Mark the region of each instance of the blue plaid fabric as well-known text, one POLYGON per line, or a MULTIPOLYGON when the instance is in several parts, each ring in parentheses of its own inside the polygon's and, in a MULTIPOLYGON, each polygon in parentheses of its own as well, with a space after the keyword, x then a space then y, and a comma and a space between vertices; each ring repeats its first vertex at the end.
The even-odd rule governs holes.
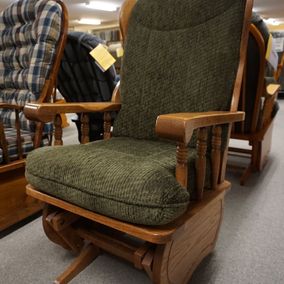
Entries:
MULTIPOLYGON (((63 22, 63 16, 61 5, 55 1, 51 0, 20 0, 11 4, 10 6, 0 13, 0 103, 16 104, 22 106, 29 102, 36 101, 39 99, 45 83, 49 76, 51 69, 56 58, 56 50, 61 34, 61 26, 63 22)), ((4 124, 10 159, 17 158, 16 131, 11 128, 15 126, 15 111, 13 110, 0 108, 0 120, 4 124)), ((23 113, 20 113, 20 126, 22 134, 22 142, 24 155, 33 149, 33 133, 35 130, 35 123, 26 119, 23 113)), ((44 133, 51 133, 52 129, 52 124, 47 124, 44 129, 44 133)), ((0 148, 0 164, 3 160, 3 154, 0 148)), ((47 144, 46 140, 43 145, 47 144)))
MULTIPOLYGON (((11 160, 14 160, 18 158, 17 139, 16 129, 14 128, 5 127, 5 135, 8 146, 8 154, 11 160)), ((33 145, 33 141, 34 135, 32 132, 21 130, 21 142, 23 153, 25 157, 30 151, 34 149, 33 145)), ((41 146, 47 146, 49 143, 48 139, 43 139, 42 142, 41 146)), ((0 149, 0 165, 3 161, 3 152, 1 148, 0 149)))
MULTIPOLYGON (((22 105, 32 101, 36 101, 39 98, 45 82, 49 75, 52 66, 56 56, 55 52, 58 41, 60 37, 62 20, 63 16, 61 7, 57 2, 50 0, 20 0, 13 3, 6 9, 0 13, 0 102, 22 105)), ((5 125, 13 127, 15 123, 15 115, 13 110, 0 109, 0 117, 5 125)), ((21 130, 34 131, 34 123, 27 120, 22 113, 20 113, 21 130)), ((47 127, 46 131, 49 131, 47 127)))

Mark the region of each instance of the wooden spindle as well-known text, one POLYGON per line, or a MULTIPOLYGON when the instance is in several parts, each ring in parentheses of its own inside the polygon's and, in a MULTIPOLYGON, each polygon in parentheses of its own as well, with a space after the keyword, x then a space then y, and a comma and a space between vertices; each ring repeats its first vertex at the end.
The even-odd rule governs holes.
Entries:
POLYGON ((104 115, 104 140, 107 140, 111 138, 111 113, 109 112, 105 112, 104 115))
POLYGON ((18 157, 19 161, 21 159, 23 159, 23 153, 21 137, 20 123, 19 114, 19 110, 16 109, 15 112, 16 120, 15 118, 15 123, 17 139, 17 145, 18 157))
POLYGON ((3 153, 3 159, 4 163, 7 163, 7 165, 10 161, 8 150, 8 144, 6 140, 4 128, 4 126, 1 120, 0 122, 0 145, 2 149, 3 153))
POLYGON ((186 189, 187 189, 188 179, 188 149, 186 145, 182 143, 180 143, 177 145, 176 156, 177 160, 176 171, 176 178, 180 185, 186 189))
POLYGON ((85 113, 82 113, 81 116, 81 143, 84 144, 89 143, 89 128, 90 130, 89 121, 89 115, 85 113))
POLYGON ((215 126, 214 128, 213 126, 212 141, 211 159, 212 173, 212 189, 214 190, 217 188, 220 170, 221 158, 221 145, 222 141, 221 138, 222 130, 221 126, 215 126))
POLYGON ((197 151, 196 168, 196 178, 197 198, 199 200, 201 200, 203 196, 204 185, 205 181, 206 171, 206 161, 207 141, 207 129, 205 128, 200 128, 198 131, 197 147, 197 151))
POLYGON ((54 144, 56 146, 63 145, 62 134, 63 133, 62 128, 62 121, 61 116, 60 114, 56 114, 54 122, 54 128, 55 126, 54 135, 55 139, 54 144))
POLYGON ((34 147, 35 149, 40 147, 42 142, 42 135, 44 128, 44 123, 38 122, 36 122, 36 127, 34 139, 34 147))

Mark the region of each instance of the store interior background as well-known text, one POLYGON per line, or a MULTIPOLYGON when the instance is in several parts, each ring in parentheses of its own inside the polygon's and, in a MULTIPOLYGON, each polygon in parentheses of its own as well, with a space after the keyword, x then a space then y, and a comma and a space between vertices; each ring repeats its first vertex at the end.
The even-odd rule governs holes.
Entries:
MULTIPOLYGON (((114 4, 117 8, 117 10, 112 12, 106 11, 101 11, 93 9, 85 4, 89 1, 79 0, 66 0, 64 1, 68 8, 69 14, 69 26, 70 30, 83 31, 90 32, 99 30, 112 29, 118 27, 118 12, 119 8, 123 2, 123 0, 100 0, 100 2, 106 3, 110 3, 114 4), (101 20, 101 25, 96 25, 80 24, 79 20, 84 19, 96 19, 101 20)), ((266 19, 274 19, 278 25, 269 24, 269 28, 272 30, 284 30, 284 1, 278 0, 254 0, 254 11, 260 14, 266 19)), ((1 10, 8 6, 11 2, 11 0, 0 0, 0 10, 1 10)))
MULTIPOLYGON (((284 201, 284 181, 283 177, 284 169, 284 153, 283 149, 284 133, 283 123, 284 119, 284 100, 279 100, 280 110, 275 120, 272 150, 268 163, 263 172, 253 175, 245 187, 239 186, 239 175, 235 173, 228 173, 228 180, 232 181, 233 186, 226 198, 224 220, 215 252, 202 263, 192 277, 190 284, 206 284, 210 283, 219 284, 236 283, 279 284, 284 283, 284 231, 283 227, 284 213, 283 207, 284 201)), ((52 283, 53 276, 59 274, 71 261, 72 255, 48 241, 41 227, 41 219, 38 218, 6 236, 0 240, 0 254, 1 258, 0 271, 5 272, 0 277, 0 283, 52 283)), ((117 44, 119 40, 112 31, 118 31, 118 9, 124 0, 109 0, 117 6, 117 10, 112 12, 100 11, 88 8, 82 0, 65 0, 69 13, 69 31, 83 31, 100 35, 112 44, 117 44), (79 20, 84 18, 102 20, 100 25, 79 24, 79 20)), ((130 265, 105 255, 91 265, 71 283, 106 283, 110 284, 125 283, 151 283, 143 273, 136 270, 130 265)), ((254 0, 254 11, 258 13, 265 19, 269 19, 268 26, 271 31, 284 31, 284 0, 254 0)), ((77 139, 75 126, 70 123, 71 127, 64 129, 66 144, 74 143, 77 139)), ((10 4, 12 0, 0 0, 0 11, 10 4)))

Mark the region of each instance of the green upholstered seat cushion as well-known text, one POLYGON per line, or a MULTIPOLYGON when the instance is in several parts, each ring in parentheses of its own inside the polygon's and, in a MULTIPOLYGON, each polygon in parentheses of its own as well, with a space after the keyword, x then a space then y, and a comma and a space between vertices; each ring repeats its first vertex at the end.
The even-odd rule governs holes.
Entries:
MULTIPOLYGON (((82 145, 75 145, 60 147, 46 147, 36 150, 29 154, 27 159, 26 174, 28 181, 39 190, 88 209, 109 216, 129 222, 152 225, 165 224, 176 218, 186 210, 189 200, 189 192, 181 187, 175 179, 176 151, 175 145, 169 143, 156 141, 149 141, 127 138, 113 138, 107 141, 100 141, 82 145)), ((190 184, 194 187, 195 170, 194 166, 195 150, 189 150, 190 168, 190 184)))
MULTIPOLYGON (((129 24, 122 69, 121 88, 122 109, 119 113, 114 126, 114 136, 120 136, 133 137, 141 139, 157 139, 155 132, 155 122, 158 115, 167 113, 188 112, 195 112, 229 110, 234 83, 239 60, 241 32, 242 30, 245 1, 225 0, 214 1, 210 0, 197 1, 193 0, 157 0, 153 1, 145 0, 139 0, 134 8, 129 24)), ((192 141, 191 146, 195 147, 195 141, 192 141)))

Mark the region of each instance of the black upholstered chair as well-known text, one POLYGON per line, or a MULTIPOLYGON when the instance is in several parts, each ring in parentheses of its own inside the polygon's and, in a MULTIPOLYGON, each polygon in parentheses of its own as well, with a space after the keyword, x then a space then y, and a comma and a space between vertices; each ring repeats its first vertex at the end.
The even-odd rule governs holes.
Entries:
POLYGON ((120 93, 117 87, 110 103, 70 103, 58 106, 47 104, 30 104, 25 107, 25 112, 28 117, 42 121, 48 120, 52 115, 56 118, 62 112, 105 112, 104 140, 84 144, 37 149, 28 156, 26 176, 30 184, 26 187, 28 194, 46 202, 43 218, 44 231, 52 241, 79 254, 72 265, 57 279, 55 283, 67 283, 103 251, 109 252, 133 263, 136 268, 145 270, 154 283, 187 283, 200 261, 214 249, 223 214, 224 195, 231 185, 224 178, 226 168, 227 146, 232 122, 244 119, 244 113, 236 111, 239 97, 252 5, 251 0, 205 0, 155 0, 127 0, 122 7, 120 21, 125 50, 122 68, 120 93), (120 110, 111 133, 109 112, 120 110))
MULTIPOLYGON (((103 44, 103 41, 94 35, 81 32, 69 32, 68 35, 63 57, 60 68, 57 83, 58 89, 67 102, 105 102, 111 100, 112 93, 117 83, 118 79, 114 66, 111 66, 105 73, 98 67, 90 53, 99 44, 103 44)), ((103 114, 98 113, 88 114, 89 120, 89 135, 90 141, 98 140, 103 138, 103 114)), ((79 139, 81 142, 81 126, 80 115, 78 118, 74 120, 77 126, 79 139)))
POLYGON ((228 148, 232 154, 239 153, 244 156, 249 157, 250 161, 248 166, 241 177, 240 182, 242 186, 253 171, 261 171, 266 163, 271 147, 272 132, 273 126, 273 120, 279 108, 277 100, 277 92, 279 87, 274 78, 274 71, 272 67, 265 59, 270 33, 263 19, 258 15, 254 13, 251 20, 250 35, 248 45, 247 57, 241 95, 239 103, 238 110, 245 111, 246 117, 244 121, 239 123, 235 123, 232 131, 231 138, 248 141, 252 149, 245 149, 233 147, 228 148))

